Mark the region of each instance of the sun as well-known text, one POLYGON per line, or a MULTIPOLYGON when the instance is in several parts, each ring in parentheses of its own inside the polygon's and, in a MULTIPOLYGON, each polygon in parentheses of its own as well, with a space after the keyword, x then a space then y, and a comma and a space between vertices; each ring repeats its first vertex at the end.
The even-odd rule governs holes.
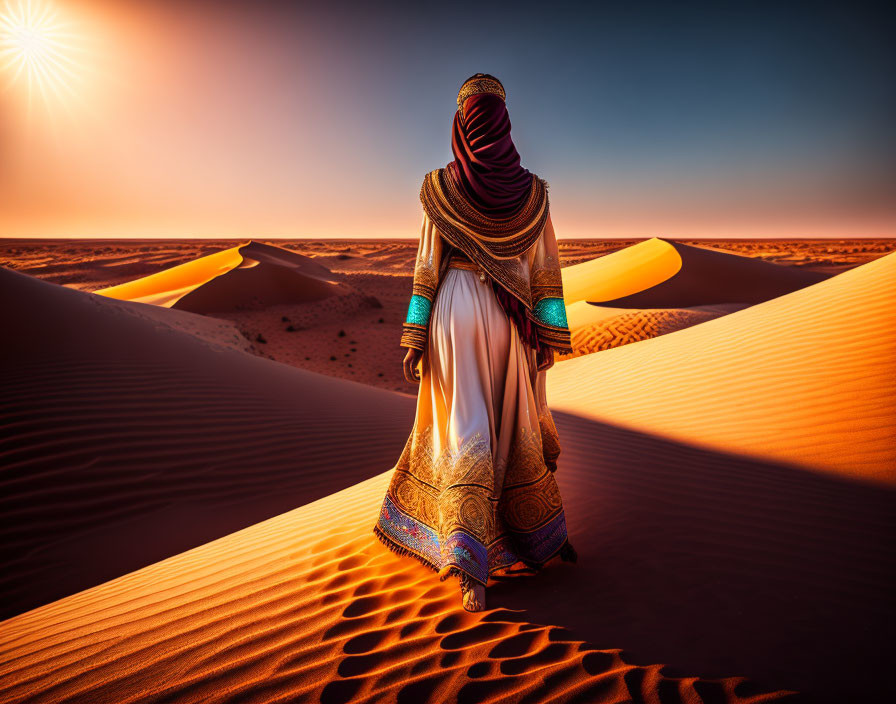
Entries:
POLYGON ((9 74, 13 83, 26 82, 30 104, 33 94, 38 93, 46 103, 55 98, 64 100, 68 97, 75 97, 73 86, 78 77, 77 48, 76 37, 69 26, 60 18, 56 9, 48 3, 40 0, 8 0, 0 12, 0 69, 9 74))

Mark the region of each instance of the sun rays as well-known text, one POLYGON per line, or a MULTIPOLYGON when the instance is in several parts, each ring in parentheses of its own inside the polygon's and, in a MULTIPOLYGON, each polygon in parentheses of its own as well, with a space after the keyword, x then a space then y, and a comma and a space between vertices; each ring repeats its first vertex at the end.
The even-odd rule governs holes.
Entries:
POLYGON ((67 107, 70 102, 79 98, 75 88, 81 77, 84 68, 77 59, 80 52, 79 38, 70 25, 49 2, 38 0, 7 0, 0 10, 0 69, 13 86, 22 86, 26 89, 29 112, 36 97, 47 107, 55 101, 67 107))

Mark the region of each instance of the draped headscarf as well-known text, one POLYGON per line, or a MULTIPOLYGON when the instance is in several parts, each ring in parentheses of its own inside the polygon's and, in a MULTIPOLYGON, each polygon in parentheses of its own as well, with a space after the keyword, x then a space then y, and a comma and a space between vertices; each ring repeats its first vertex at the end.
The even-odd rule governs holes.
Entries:
POLYGON ((548 209, 546 183, 521 166, 520 156, 511 138, 511 124, 504 98, 494 93, 476 93, 463 100, 455 114, 452 129, 452 149, 455 158, 446 167, 427 174, 421 192, 421 199, 425 210, 449 243, 489 273, 496 298, 526 344, 537 350, 542 346, 527 310, 531 305, 528 288, 523 286, 518 278, 509 273, 507 260, 519 256, 536 242, 546 222, 548 209))
POLYGON ((532 185, 532 174, 521 166, 520 157, 511 137, 511 124, 505 101, 495 93, 480 93, 469 96, 455 114, 452 131, 452 148, 455 159, 447 165, 448 175, 465 198, 481 213, 492 218, 504 218, 518 211, 528 196, 532 185))

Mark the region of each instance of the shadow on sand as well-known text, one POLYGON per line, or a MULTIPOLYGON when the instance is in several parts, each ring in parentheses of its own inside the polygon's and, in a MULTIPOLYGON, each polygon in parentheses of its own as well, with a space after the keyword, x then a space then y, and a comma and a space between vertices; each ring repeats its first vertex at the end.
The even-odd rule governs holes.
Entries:
MULTIPOLYGON (((894 567, 893 562, 894 490, 788 466, 706 450, 557 412, 555 418, 564 449, 557 473, 567 515, 570 538, 578 553, 577 565, 555 561, 536 577, 497 585, 489 590, 489 608, 525 609, 524 620, 567 627, 573 635, 598 647, 621 647, 632 662, 671 662, 682 673, 713 677, 744 675, 761 687, 801 690, 810 701, 879 701, 891 682, 894 567)), ((667 667, 664 672, 675 677, 680 674, 667 667)))

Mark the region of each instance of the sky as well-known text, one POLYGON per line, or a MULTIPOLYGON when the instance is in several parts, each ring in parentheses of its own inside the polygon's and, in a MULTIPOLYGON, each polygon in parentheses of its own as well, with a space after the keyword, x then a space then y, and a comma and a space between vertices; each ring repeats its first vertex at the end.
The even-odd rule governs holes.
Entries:
POLYGON ((414 238, 422 217, 419 189, 424 174, 451 161, 450 131, 460 83, 477 70, 498 76, 505 85, 513 135, 524 166, 548 181, 554 226, 560 238, 896 237, 896 44, 885 4, 811 2, 518 2, 296 3, 169 0, 0 0, 0 21, 26 4, 54 11, 55 80, 28 86, 27 67, 17 75, 9 25, 0 24, 0 237, 414 238))

